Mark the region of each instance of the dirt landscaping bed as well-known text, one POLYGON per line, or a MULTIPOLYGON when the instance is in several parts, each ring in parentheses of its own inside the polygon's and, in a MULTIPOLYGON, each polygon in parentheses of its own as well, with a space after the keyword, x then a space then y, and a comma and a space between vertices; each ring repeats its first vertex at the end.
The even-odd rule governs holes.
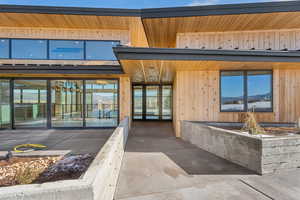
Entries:
POLYGON ((85 154, 81 155, 76 155, 56 156, 32 157, 19 157, 15 156, 11 158, 6 160, 4 159, 0 160, 0 187, 16 185, 25 184, 38 183, 42 183, 56 181, 60 180, 77 179, 86 171, 93 159, 93 157, 89 154, 85 154))

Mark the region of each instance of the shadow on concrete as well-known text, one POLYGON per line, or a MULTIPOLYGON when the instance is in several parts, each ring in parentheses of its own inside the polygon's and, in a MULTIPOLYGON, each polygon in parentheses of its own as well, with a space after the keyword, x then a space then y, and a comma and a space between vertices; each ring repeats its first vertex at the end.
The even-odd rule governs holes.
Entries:
MULTIPOLYGON (((173 168, 171 163, 167 164, 168 171, 172 171, 172 173, 183 173, 179 170, 182 169, 188 175, 218 175, 216 174, 225 175, 243 175, 256 174, 256 173, 238 165, 216 156, 199 148, 194 145, 177 138, 175 138, 171 122, 135 122, 134 121, 126 148, 126 153, 136 153, 141 154, 140 162, 144 161, 143 160, 142 156, 147 157, 153 165, 160 164, 162 168, 167 163, 160 163, 163 162, 173 162, 173 168), (164 159, 163 155, 167 156, 169 160, 164 159)), ((138 166, 132 166, 133 168, 138 166)))

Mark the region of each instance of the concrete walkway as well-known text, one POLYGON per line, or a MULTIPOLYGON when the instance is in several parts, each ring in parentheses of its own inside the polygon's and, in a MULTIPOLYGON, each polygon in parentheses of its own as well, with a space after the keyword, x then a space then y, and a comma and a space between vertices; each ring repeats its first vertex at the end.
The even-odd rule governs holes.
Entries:
POLYGON ((125 154, 115 196, 115 200, 197 200, 201 199, 205 200, 216 199, 240 200, 259 199, 278 199, 283 200, 300 198, 300 170, 273 175, 263 176, 259 176, 251 171, 222 159, 200 149, 195 146, 174 137, 171 123, 163 122, 134 122, 127 145, 125 154))

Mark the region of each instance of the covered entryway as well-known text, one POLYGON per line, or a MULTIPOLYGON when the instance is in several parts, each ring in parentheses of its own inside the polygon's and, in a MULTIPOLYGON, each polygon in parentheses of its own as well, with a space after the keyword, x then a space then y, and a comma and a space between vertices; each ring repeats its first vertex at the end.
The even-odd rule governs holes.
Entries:
POLYGON ((133 120, 172 120, 172 85, 133 85, 133 107, 132 105, 133 113, 133 120))

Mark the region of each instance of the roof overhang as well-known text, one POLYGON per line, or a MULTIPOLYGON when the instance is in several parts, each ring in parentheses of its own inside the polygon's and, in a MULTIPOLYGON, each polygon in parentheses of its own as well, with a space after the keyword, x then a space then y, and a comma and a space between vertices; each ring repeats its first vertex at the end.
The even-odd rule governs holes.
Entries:
POLYGON ((262 62, 300 62, 300 51, 273 51, 267 50, 263 51, 255 50, 214 50, 192 49, 168 48, 145 48, 123 47, 114 47, 114 51, 119 61, 120 60, 176 60, 199 61, 227 61, 262 62))
POLYGON ((233 4, 214 5, 200 6, 180 7, 160 8, 142 9, 142 18, 163 18, 184 17, 208 16, 215 15, 229 15, 252 14, 266 13, 289 12, 296 12, 300 11, 300 1, 283 1, 281 2, 273 2, 255 3, 233 4))
POLYGON ((226 69, 230 70, 235 69, 264 69, 287 68, 300 68, 300 52, 296 51, 263 51, 251 50, 247 51, 235 50, 212 50, 190 49, 178 49, 156 48, 143 48, 121 47, 115 47, 114 51, 125 73, 131 75, 133 82, 172 82, 176 71, 195 70, 207 70, 226 69))
POLYGON ((151 47, 157 47, 174 48, 176 45, 176 37, 177 33, 206 32, 240 31, 262 30, 283 29, 289 29, 300 28, 300 1, 288 1, 284 2, 271 2, 261 3, 239 4, 216 5, 189 7, 166 8, 152 9, 146 9, 142 10, 142 19, 150 48, 151 47))

